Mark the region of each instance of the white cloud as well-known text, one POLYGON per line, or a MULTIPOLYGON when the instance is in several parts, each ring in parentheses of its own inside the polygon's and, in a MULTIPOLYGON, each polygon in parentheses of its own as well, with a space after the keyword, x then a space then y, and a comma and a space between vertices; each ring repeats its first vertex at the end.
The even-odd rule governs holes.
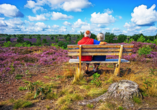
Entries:
POLYGON ((92 15, 91 13, 91 19, 90 19, 92 23, 100 24, 107 25, 111 23, 115 22, 115 18, 111 15, 107 14, 109 13, 102 13, 101 15, 99 11, 98 15, 95 11, 92 15))
POLYGON ((25 6, 25 7, 33 9, 34 8, 40 6, 44 6, 45 4, 49 6, 53 9, 61 8, 66 11, 82 11, 82 8, 87 8, 85 7, 91 6, 91 2, 90 2, 87 0, 36 0, 36 2, 35 2, 32 0, 28 0, 26 5, 25 6))
POLYGON ((137 7, 135 7, 133 11, 135 12, 131 13, 132 18, 131 21, 136 23, 138 25, 153 25, 155 21, 156 23, 157 19, 157 11, 154 10, 156 6, 155 4, 150 7, 152 8, 149 8, 148 10, 146 5, 141 5, 137 7))
POLYGON ((69 22, 66 21, 62 24, 69 26, 73 25, 69 22))
POLYGON ((42 7, 36 7, 32 10, 34 14, 35 13, 36 13, 37 10, 42 10, 40 11, 46 10, 42 7))
POLYGON ((28 0, 26 5, 25 6, 25 7, 29 8, 33 8, 37 5, 36 4, 34 1, 30 0, 28 0))
POLYGON ((74 17, 72 16, 68 16, 65 14, 63 14, 59 12, 53 12, 52 14, 52 18, 50 19, 55 20, 61 19, 60 20, 72 19, 74 17))
POLYGON ((59 30, 58 34, 59 33, 63 33, 67 31, 67 28, 64 26, 62 26, 59 30))
POLYGON ((4 16, 9 17, 23 17, 24 15, 18 10, 16 6, 8 4, 1 4, 0 7, 0 14, 4 14, 4 16))
POLYGON ((52 28, 59 28, 59 25, 53 25, 52 28))
POLYGON ((36 15, 36 17, 28 16, 29 20, 32 21, 47 20, 43 14, 40 15, 36 15))
POLYGON ((85 32, 87 30, 91 30, 91 26, 92 25, 89 24, 81 26, 81 30, 85 32))
POLYGON ((148 35, 156 35, 157 31, 157 28, 153 26, 152 26, 148 28, 140 31, 140 32, 145 34, 148 35))
POLYGON ((103 10, 108 14, 110 14, 114 11, 113 10, 107 9, 103 10))
POLYGON ((121 15, 120 17, 119 15, 119 19, 122 19, 121 15))
POLYGON ((71 34, 76 34, 76 30, 73 28, 68 32, 71 34))
POLYGON ((121 34, 123 32, 118 28, 113 28, 112 31, 114 34, 121 34))
POLYGON ((6 24, 10 26, 14 26, 13 27, 17 25, 21 25, 25 24, 22 20, 18 18, 13 18, 15 19, 10 19, 6 21, 6 24))
POLYGON ((106 26, 107 25, 101 24, 96 25, 100 28, 105 28, 106 26))
POLYGON ((82 21, 80 20, 82 19, 78 19, 74 24, 73 27, 75 28, 79 28, 83 25, 87 25, 87 23, 82 21))
POLYGON ((142 28, 133 23, 125 23, 124 27, 128 29, 133 29, 134 30, 142 28))
POLYGON ((127 30, 122 32, 125 34, 129 34, 130 35, 134 34, 138 34, 140 29, 141 29, 141 27, 136 25, 135 23, 126 23, 125 22, 124 27, 128 29, 127 30))
POLYGON ((67 1, 63 3, 63 9, 66 11, 70 11, 81 12, 82 10, 80 9, 87 7, 91 5, 91 4, 92 3, 87 0, 75 0, 71 1, 67 1))
POLYGON ((7 25, 5 21, 2 20, 4 19, 0 19, 0 27, 6 27, 7 25))

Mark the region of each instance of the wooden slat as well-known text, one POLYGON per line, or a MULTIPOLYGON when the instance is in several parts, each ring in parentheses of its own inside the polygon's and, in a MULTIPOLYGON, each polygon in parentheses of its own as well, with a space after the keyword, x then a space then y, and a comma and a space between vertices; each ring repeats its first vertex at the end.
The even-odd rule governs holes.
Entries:
MULTIPOLYGON (((106 45, 82 45, 82 48, 120 48, 120 44, 115 45, 117 44, 108 44, 106 45)), ((134 45, 132 44, 123 44, 123 47, 126 48, 133 48, 134 45)), ((66 47, 71 48, 79 48, 79 45, 69 45, 66 47)))
MULTIPOLYGON (((81 63, 118 63, 118 59, 107 59, 104 61, 81 61, 81 63)), ((69 63, 79 63, 79 59, 71 59, 70 58, 69 63)), ((121 63, 129 63, 131 62, 125 59, 121 59, 121 63)))
MULTIPOLYGON (((110 55, 119 55, 119 53, 82 53, 82 56, 97 56, 110 55)), ((68 56, 79 56, 79 53, 73 52, 74 53, 70 52, 69 51, 68 56)), ((132 55, 132 52, 123 52, 122 55, 132 55)))
MULTIPOLYGON (((80 55, 85 56, 95 56, 93 55, 97 56, 98 54, 98 56, 111 55, 119 55, 119 53, 83 53, 80 55)), ((69 51, 68 56, 79 56, 79 53, 74 52, 76 53, 70 53, 69 51)))
MULTIPOLYGON (((113 52, 111 51, 119 52, 121 50, 119 49, 82 49, 82 52, 106 52, 110 51, 113 52)), ((68 52, 79 52, 79 49, 70 49, 72 50, 68 50, 68 52)), ((123 51, 126 52, 131 52, 132 50, 133 49, 124 48, 123 51)))

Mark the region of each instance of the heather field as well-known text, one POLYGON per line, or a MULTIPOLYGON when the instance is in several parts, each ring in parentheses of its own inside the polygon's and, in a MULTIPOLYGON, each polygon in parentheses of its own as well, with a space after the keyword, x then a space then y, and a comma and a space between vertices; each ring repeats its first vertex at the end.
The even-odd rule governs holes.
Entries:
MULTIPOLYGON (((0 110, 10 110, 14 109, 23 110, 124 110, 123 104, 120 102, 115 102, 111 100, 105 101, 107 102, 100 101, 97 103, 92 103, 85 106, 78 105, 78 102, 84 100, 89 100, 97 97, 106 92, 109 86, 113 83, 123 79, 127 79, 136 82, 139 86, 140 91, 144 97, 142 99, 134 98, 135 105, 134 109, 151 108, 157 108, 157 43, 148 43, 133 41, 129 43, 134 44, 133 53, 131 56, 123 56, 121 57, 131 61, 129 64, 122 63, 120 71, 120 77, 113 75, 114 71, 113 64, 101 64, 99 68, 101 72, 100 76, 95 79, 97 83, 93 83, 94 77, 92 76, 84 77, 79 81, 72 83, 74 76, 76 72, 76 65, 67 63, 70 58, 67 53, 68 53, 67 49, 59 46, 55 43, 54 45, 52 38, 50 44, 51 45, 31 46, 22 46, 16 47, 10 46, 13 44, 4 44, 0 46, 0 106, 0 110)), ((35 37, 31 39, 25 38, 24 41, 29 40, 33 43, 37 42, 35 37)), ((16 38, 11 38, 11 43, 16 43, 16 38)), ((108 59, 113 58, 117 58, 117 56, 107 56, 108 59)), ((82 73, 84 73, 85 65, 82 65, 82 73)), ((72 37, 71 44, 77 40, 72 37)), ((93 70, 93 65, 90 63, 90 70, 93 70)), ((59 39, 65 41, 64 37, 59 39)), ((125 43, 118 43, 121 44, 127 44, 125 43)), ((47 38, 50 41, 49 37, 47 38)))

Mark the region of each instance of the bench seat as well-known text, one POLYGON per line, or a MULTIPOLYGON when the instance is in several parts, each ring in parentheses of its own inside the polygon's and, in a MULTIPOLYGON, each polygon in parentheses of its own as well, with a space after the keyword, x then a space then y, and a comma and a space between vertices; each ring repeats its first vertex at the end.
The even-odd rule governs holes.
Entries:
MULTIPOLYGON (((104 61, 81 61, 81 63, 118 63, 118 59, 107 59, 104 61)), ((71 59, 70 58, 69 63, 79 63, 79 59, 71 59)), ((123 59, 121 59, 121 63, 130 63, 130 61, 123 59)))

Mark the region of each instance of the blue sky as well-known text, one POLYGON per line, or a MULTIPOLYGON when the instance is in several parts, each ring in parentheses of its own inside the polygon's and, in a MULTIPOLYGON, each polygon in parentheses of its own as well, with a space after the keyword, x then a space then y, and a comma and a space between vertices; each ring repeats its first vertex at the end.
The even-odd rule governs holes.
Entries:
POLYGON ((117 35, 121 34, 130 35, 141 33, 145 35, 157 35, 157 6, 156 8, 157 2, 154 0, 97 0, 0 0, 0 33, 11 34, 69 34, 78 34, 82 31, 89 30, 94 34, 109 32, 113 33, 117 35))

